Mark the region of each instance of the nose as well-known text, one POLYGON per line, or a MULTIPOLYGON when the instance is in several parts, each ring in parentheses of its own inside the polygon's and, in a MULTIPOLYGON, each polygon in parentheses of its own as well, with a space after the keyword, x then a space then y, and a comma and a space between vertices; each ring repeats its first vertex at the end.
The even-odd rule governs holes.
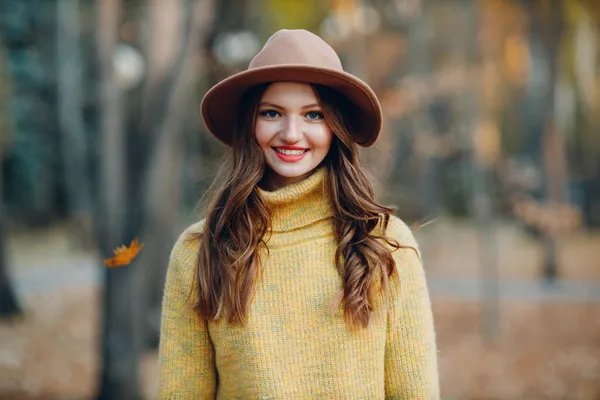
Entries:
POLYGON ((301 121, 294 117, 295 116, 291 116, 286 119, 283 128, 280 133, 280 138, 286 143, 291 144, 296 143, 300 141, 302 137, 302 130, 301 121))

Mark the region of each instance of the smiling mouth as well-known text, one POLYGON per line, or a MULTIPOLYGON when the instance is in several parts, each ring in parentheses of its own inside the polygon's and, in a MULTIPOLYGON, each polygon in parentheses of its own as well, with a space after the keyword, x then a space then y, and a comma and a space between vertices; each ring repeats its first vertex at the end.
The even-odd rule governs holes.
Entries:
POLYGON ((274 147, 273 149, 277 152, 281 154, 288 155, 292 155, 292 156, 296 155, 301 155, 307 152, 310 149, 286 149, 274 147))

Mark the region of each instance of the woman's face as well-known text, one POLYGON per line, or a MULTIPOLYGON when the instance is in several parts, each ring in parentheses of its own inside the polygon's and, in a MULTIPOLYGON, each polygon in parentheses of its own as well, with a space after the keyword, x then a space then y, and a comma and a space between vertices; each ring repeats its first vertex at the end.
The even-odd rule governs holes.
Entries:
POLYGON ((263 182, 265 189, 274 190, 304 179, 321 163, 328 153, 333 136, 331 130, 325 121, 315 93, 309 84, 294 82, 277 82, 270 85, 263 94, 259 104, 255 127, 256 140, 264 153, 268 167, 263 182))

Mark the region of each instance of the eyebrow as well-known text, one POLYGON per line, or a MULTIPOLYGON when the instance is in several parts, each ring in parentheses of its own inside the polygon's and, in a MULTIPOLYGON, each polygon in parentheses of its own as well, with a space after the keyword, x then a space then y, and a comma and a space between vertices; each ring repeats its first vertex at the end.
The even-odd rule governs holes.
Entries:
MULTIPOLYGON (((284 108, 276 104, 268 102, 261 102, 259 105, 259 107, 268 106, 279 109, 283 110, 284 108)), ((316 103, 311 104, 307 105, 306 105, 301 108, 302 110, 310 108, 320 107, 320 105, 316 103)))

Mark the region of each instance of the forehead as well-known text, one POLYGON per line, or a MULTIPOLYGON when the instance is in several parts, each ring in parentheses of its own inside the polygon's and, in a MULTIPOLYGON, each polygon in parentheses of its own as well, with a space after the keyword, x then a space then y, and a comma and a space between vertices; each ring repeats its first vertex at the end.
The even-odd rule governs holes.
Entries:
POLYGON ((317 102, 317 98, 310 84, 301 82, 274 82, 268 86, 262 96, 261 101, 274 102, 287 102, 292 103, 308 101, 317 102))

